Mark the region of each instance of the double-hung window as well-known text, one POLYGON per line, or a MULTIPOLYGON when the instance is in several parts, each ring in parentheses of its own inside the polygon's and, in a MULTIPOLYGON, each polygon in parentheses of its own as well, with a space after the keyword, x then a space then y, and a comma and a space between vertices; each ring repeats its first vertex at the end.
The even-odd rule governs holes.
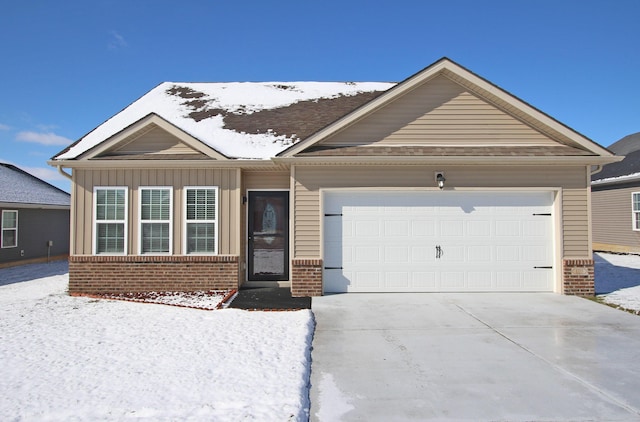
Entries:
POLYGON ((640 231, 640 192, 632 192, 632 228, 636 231, 640 231))
POLYGON ((1 248, 8 248, 17 247, 18 239, 18 210, 2 210, 1 233, 1 248))
POLYGON ((217 207, 218 187, 186 187, 185 190, 185 250, 187 254, 213 254, 217 253, 217 207))
POLYGON ((126 254, 127 212, 128 193, 126 187, 94 187, 94 254, 126 254))
POLYGON ((140 254, 172 254, 172 187, 141 187, 139 191, 140 199, 140 254))

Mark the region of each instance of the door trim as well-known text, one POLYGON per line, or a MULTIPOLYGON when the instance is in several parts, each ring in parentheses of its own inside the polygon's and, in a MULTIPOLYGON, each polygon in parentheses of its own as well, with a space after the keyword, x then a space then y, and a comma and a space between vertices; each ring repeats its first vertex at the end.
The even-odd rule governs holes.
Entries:
POLYGON ((291 246, 292 234, 291 225, 292 219, 291 206, 292 202, 290 189, 245 189, 246 200, 245 215, 244 240, 245 242, 244 253, 245 251, 244 267, 245 273, 243 287, 290 287, 291 279, 291 246), (289 205, 286 210, 289 214, 287 225, 289 240, 286 244, 287 249, 286 253, 287 257, 285 264, 287 268, 286 272, 287 280, 250 280, 249 259, 249 216, 250 212, 249 201, 249 194, 254 192, 286 192, 289 194, 288 199, 289 205))

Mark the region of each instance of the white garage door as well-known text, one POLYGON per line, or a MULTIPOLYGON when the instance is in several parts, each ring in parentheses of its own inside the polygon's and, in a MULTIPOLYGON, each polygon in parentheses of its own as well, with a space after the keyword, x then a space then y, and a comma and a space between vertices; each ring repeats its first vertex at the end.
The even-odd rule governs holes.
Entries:
POLYGON ((462 192, 440 191, 435 192, 381 191, 330 191, 324 193, 324 223, 323 227, 324 265, 324 292, 396 292, 553 291, 553 227, 552 210, 553 194, 549 192, 462 192))

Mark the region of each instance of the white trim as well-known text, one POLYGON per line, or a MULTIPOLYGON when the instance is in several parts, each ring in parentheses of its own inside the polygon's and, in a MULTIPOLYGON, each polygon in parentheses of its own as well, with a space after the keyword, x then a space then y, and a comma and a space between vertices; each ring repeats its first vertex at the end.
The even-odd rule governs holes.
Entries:
MULTIPOLYGON (((245 210, 245 228, 244 232, 245 248, 245 258, 244 267, 245 273, 245 283, 253 283, 253 285, 267 285, 277 283, 281 287, 287 287, 291 281, 292 277, 292 267, 291 262, 293 258, 293 251, 291 245, 293 237, 293 233, 292 229, 293 220, 291 212, 291 208, 293 202, 290 189, 246 189, 245 191, 247 200, 245 210), (248 240, 249 230, 249 192, 289 192, 289 241, 287 247, 289 248, 288 255, 288 264, 289 269, 288 280, 272 281, 252 281, 248 280, 249 276, 249 268, 248 264, 249 256, 249 244, 248 240)), ((248 288, 251 285, 247 285, 248 288)))
POLYGON ((174 212, 173 207, 173 186, 139 186, 138 189, 138 255, 172 255, 173 251, 173 241, 174 237, 173 232, 173 216, 174 212), (169 190, 169 220, 145 220, 145 223, 158 223, 162 224, 167 223, 169 224, 169 248, 168 252, 152 252, 142 253, 143 233, 142 227, 143 223, 142 214, 142 190, 169 190))
POLYGON ((631 192, 631 208, 632 214, 631 212, 632 224, 632 230, 635 231, 640 231, 640 227, 636 227, 636 214, 640 214, 640 209, 636 210, 634 208, 634 203, 635 203, 634 199, 634 195, 640 195, 640 191, 636 191, 638 192, 631 192))
POLYGON ((183 200, 182 209, 184 214, 183 219, 183 255, 218 255, 219 251, 219 241, 220 237, 219 232, 219 186, 183 186, 183 200), (188 223, 187 216, 187 191, 192 190, 200 190, 215 190, 215 201, 214 205, 215 209, 215 220, 192 220, 191 223, 213 223, 215 236, 214 241, 214 252, 202 252, 188 253, 188 232, 187 227, 188 223))
MULTIPOLYGON (((562 293, 562 257, 563 253, 562 224, 562 188, 558 187, 526 187, 522 188, 514 187, 505 188, 481 187, 449 188, 445 187, 444 191, 465 192, 519 192, 523 193, 532 192, 549 192, 552 196, 551 208, 552 216, 552 231, 553 281, 552 281, 554 293, 562 293)), ((441 191, 436 187, 353 187, 333 188, 319 188, 320 217, 320 257, 324 263, 325 257, 324 242, 324 227, 325 197, 327 193, 336 192, 370 192, 381 191, 396 192, 400 191, 409 192, 422 192, 436 194, 441 191)), ((323 293, 324 291, 324 279, 323 281, 323 293)))
POLYGON ((18 235, 19 223, 18 225, 19 211, 17 210, 2 210, 2 213, 0 223, 1 228, 0 231, 0 248, 5 249, 18 247, 18 235), (15 231, 15 244, 10 246, 4 246, 4 231, 6 230, 8 231, 13 230, 15 231), (15 213, 15 228, 4 228, 4 217, 5 213, 15 213))
POLYGON ((92 207, 93 205, 92 224, 92 255, 127 255, 128 251, 128 232, 129 210, 129 186, 94 186, 93 190, 92 207), (124 238, 123 253, 98 253, 97 250, 97 190, 124 190, 125 194, 124 196, 125 200, 124 209, 124 221, 120 220, 99 220, 104 224, 108 224, 112 223, 115 224, 124 223, 124 238))

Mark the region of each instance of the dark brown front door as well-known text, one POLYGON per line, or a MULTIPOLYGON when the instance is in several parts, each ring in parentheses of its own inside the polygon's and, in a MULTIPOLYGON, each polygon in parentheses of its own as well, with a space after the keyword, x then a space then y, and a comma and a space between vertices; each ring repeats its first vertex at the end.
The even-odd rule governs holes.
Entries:
POLYGON ((248 191, 248 281, 276 281, 289 280, 289 191, 248 191))

